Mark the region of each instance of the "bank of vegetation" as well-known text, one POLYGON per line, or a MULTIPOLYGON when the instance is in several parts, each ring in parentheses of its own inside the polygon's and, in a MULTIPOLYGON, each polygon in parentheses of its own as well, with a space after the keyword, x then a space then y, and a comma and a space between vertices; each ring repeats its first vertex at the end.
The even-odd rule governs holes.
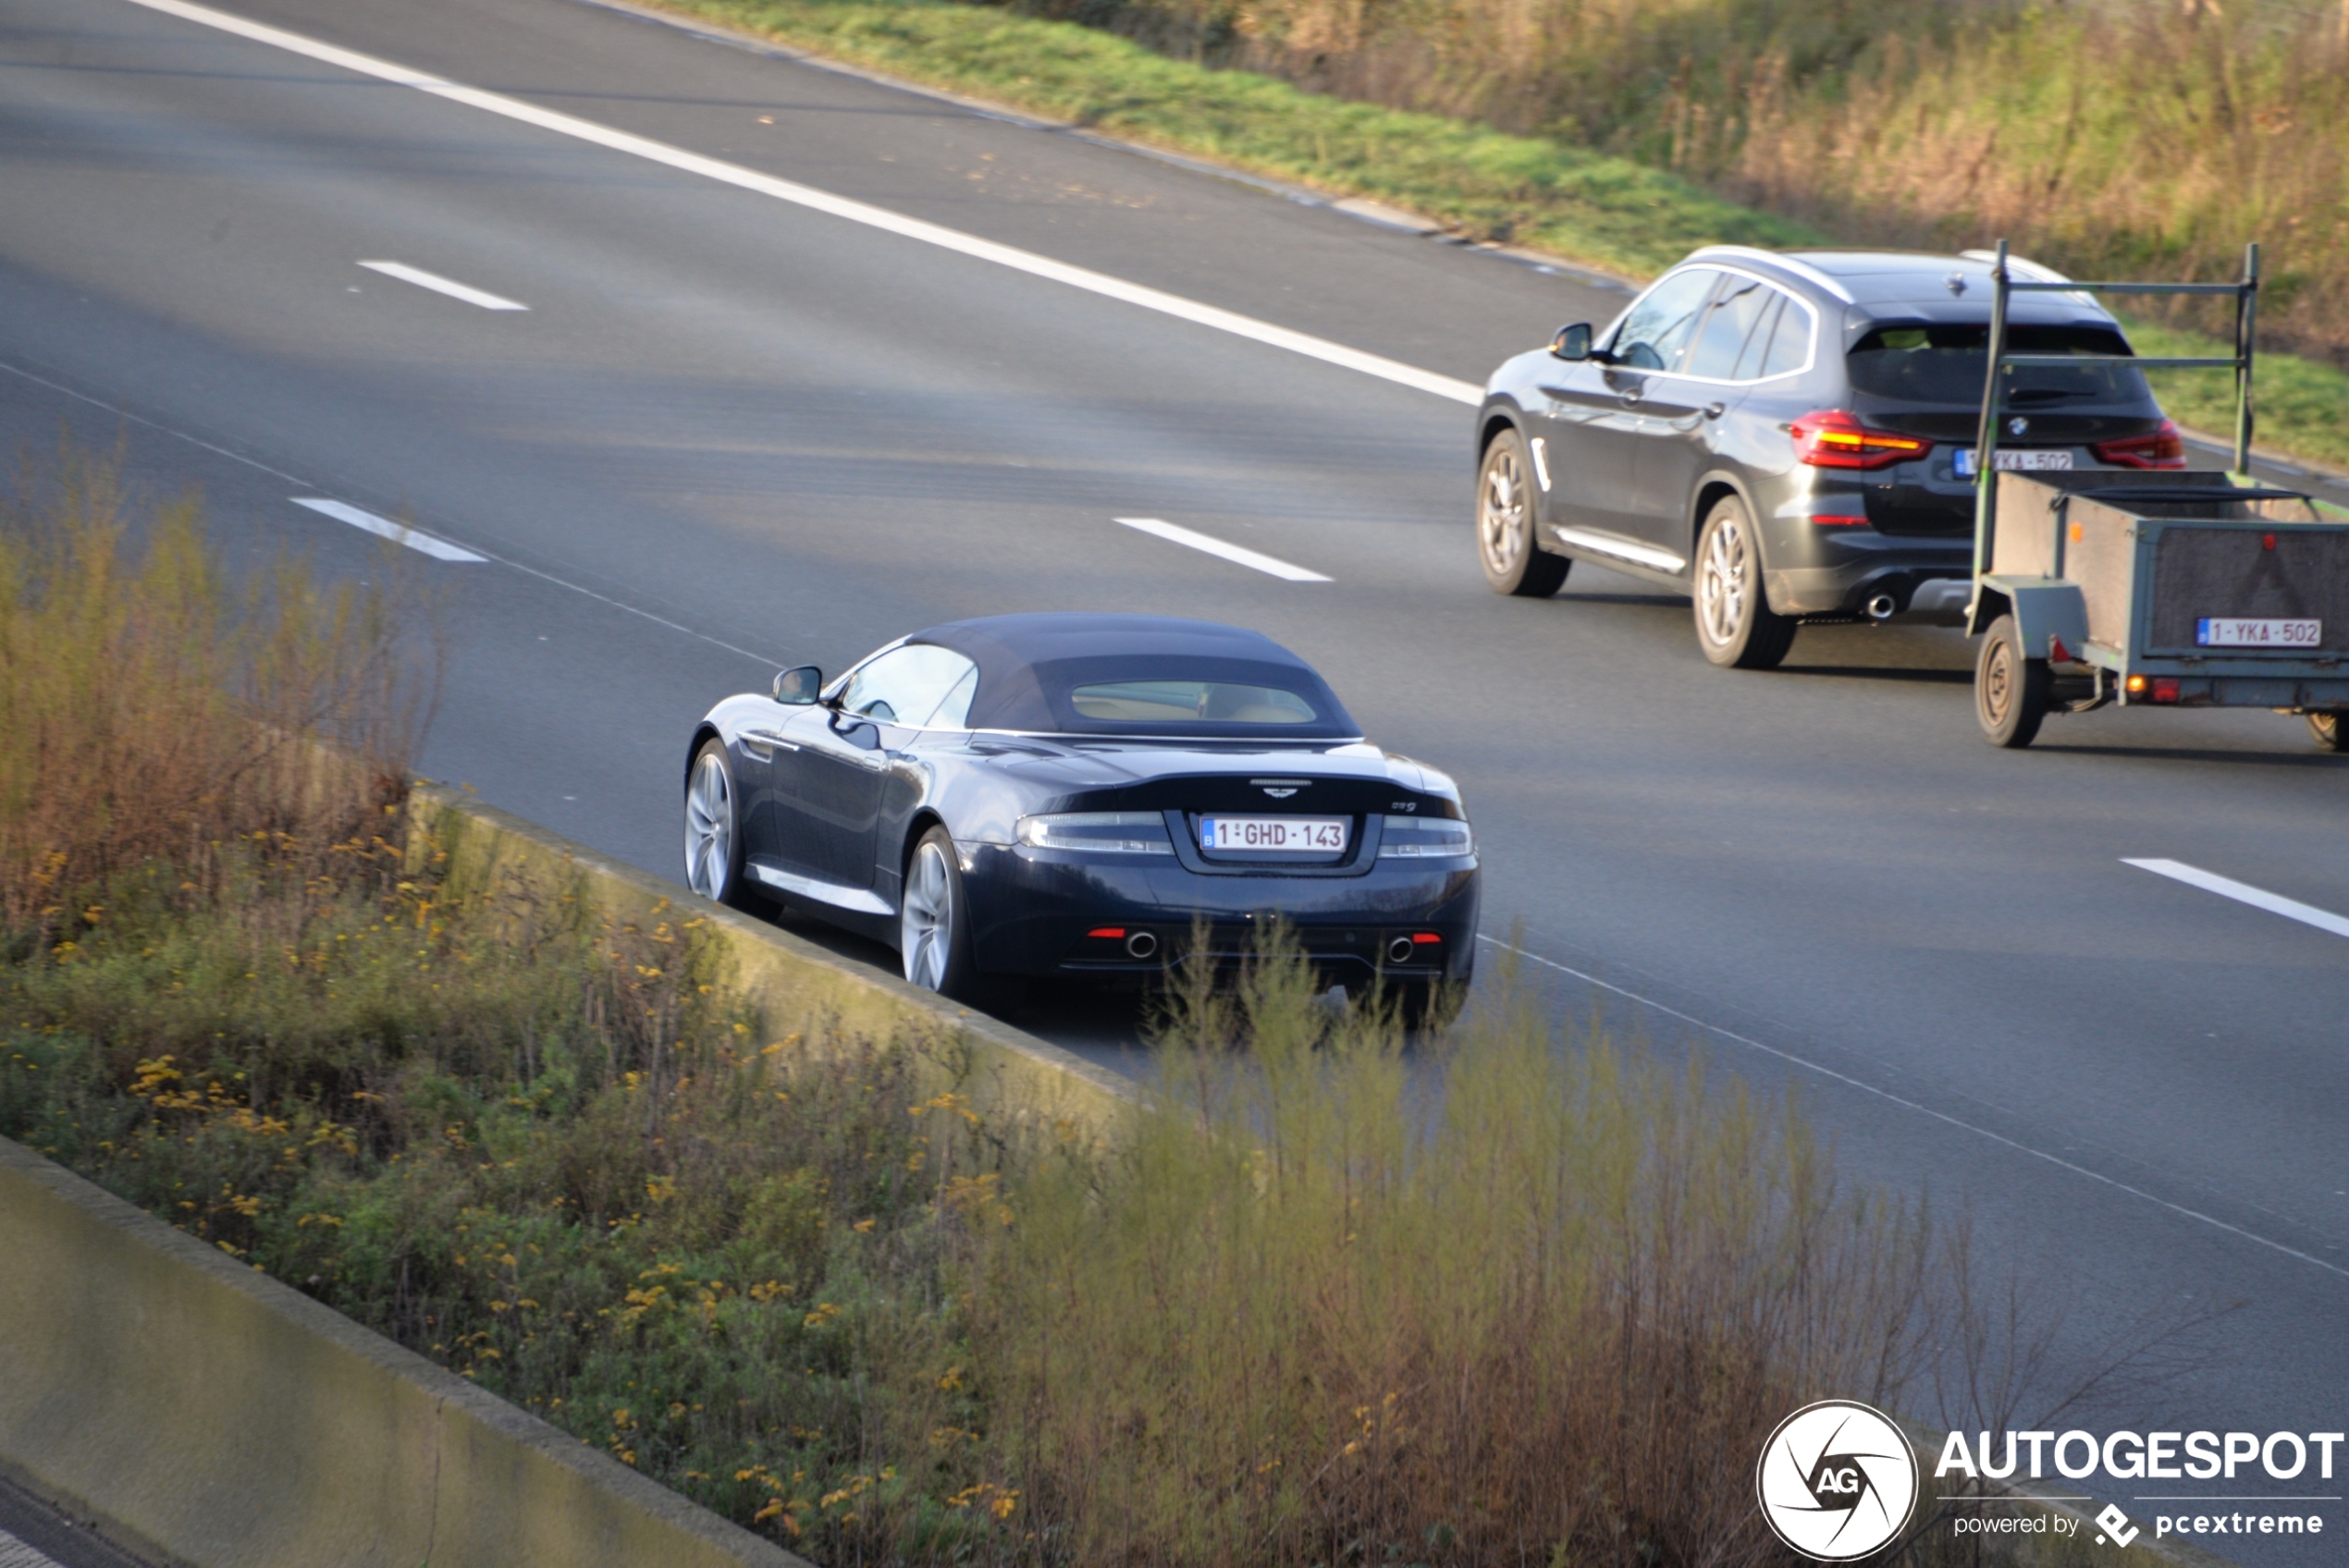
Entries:
POLYGON ((1778 1563, 1750 1503, 1753 1455, 1786 1412, 1829 1393, 1903 1407, 1941 1330, 1974 1346, 1990 1321, 1947 1315, 1948 1256, 1919 1213, 1844 1186, 1793 1110, 1580 1032, 1563 1038, 1510 987, 1434 1050, 1442 1073, 1414 1077, 1393 1022, 1371 1008, 1333 1012, 1278 937, 1236 988, 1182 987, 1164 1001, 1161 1088, 1107 1147, 991 1125, 961 1096, 953 1039, 772 1035, 731 990, 695 919, 666 908, 621 921, 571 888, 467 880, 400 808, 400 765, 423 698, 394 580, 330 593, 292 563, 235 589, 185 507, 133 537, 102 469, 81 468, 0 527, 0 711, 31 736, 0 798, 0 1129, 703 1503, 822 1562, 1043 1564, 1778 1563), (97 827, 53 798, 68 785, 105 804, 97 827))
MULTIPOLYGON (((2079 276, 2232 279, 2247 239, 2266 244, 2262 444, 2349 464, 2349 13, 2267 0, 2136 6, 2115 0, 1896 0, 1877 5, 1742 0, 1020 0, 1008 6, 920 0, 659 0, 669 8, 917 80, 1336 192, 1367 196, 1424 214, 1468 237, 1522 244, 1630 276, 1649 276, 1701 243, 1982 246, 2003 234, 2026 253, 2079 276)), ((2232 430, 2232 392, 2210 372, 2159 376, 2163 400, 2189 424, 2232 430)), ((2207 308, 2142 314, 2141 349, 2159 352, 2228 330, 2207 308)))

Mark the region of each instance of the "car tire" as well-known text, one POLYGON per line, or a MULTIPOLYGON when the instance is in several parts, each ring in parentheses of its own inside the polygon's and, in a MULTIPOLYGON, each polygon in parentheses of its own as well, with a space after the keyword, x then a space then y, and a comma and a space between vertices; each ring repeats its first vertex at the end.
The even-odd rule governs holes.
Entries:
POLYGON ((744 843, 741 828, 740 792, 724 741, 712 738, 697 751, 688 773, 684 804, 686 883, 694 892, 732 908, 765 917, 774 912, 773 902, 744 887, 744 843))
POLYGON ((2031 745, 2051 704, 2052 676, 2048 659, 2027 658, 2016 620, 2010 615, 1998 617, 1988 629, 1978 658, 1974 682, 1975 714, 1985 735, 1994 745, 2015 750, 2031 745))
POLYGON ((1468 988, 1466 983, 1444 981, 1412 981, 1396 984, 1392 990, 1398 1019, 1408 1028, 1419 1031, 1441 1032, 1456 1022, 1466 1005, 1468 988))
POLYGON ((1691 575, 1691 598, 1698 640, 1706 657, 1716 666, 1747 669, 1774 669, 1784 660, 1799 625, 1794 618, 1779 615, 1767 603, 1758 536, 1743 501, 1730 496, 1715 504, 1699 533, 1691 575))
POLYGON ((1557 593, 1569 573, 1571 559, 1542 550, 1536 537, 1537 517, 1528 449, 1523 436, 1514 430, 1503 430, 1486 449, 1477 486, 1477 526, 1480 560, 1489 585, 1496 592, 1515 596, 1549 597, 1557 593))
POLYGON ((901 894, 899 942, 904 976, 911 985, 957 999, 970 1000, 978 988, 968 912, 958 856, 950 834, 941 827, 932 827, 920 837, 907 861, 901 894))
POLYGON ((2334 710, 2309 712, 2305 716, 2316 745, 2321 750, 2336 753, 2349 753, 2349 713, 2334 710))

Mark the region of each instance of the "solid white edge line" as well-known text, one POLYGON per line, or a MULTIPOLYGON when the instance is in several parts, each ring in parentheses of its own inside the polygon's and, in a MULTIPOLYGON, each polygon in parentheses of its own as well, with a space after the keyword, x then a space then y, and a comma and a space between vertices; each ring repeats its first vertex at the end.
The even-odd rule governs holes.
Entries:
POLYGON ((461 563, 485 563, 487 557, 339 501, 322 497, 289 496, 291 503, 384 538, 388 539, 438 560, 461 563))
POLYGON ((1898 1095, 1824 1065, 1712 1023, 1581 971, 1480 933, 1477 939, 1704 1031, 1899 1107, 2051 1165, 2125 1194, 2349 1280, 2349 1269, 2222 1219, 2179 1205, 2105 1174, 1898 1095))
POLYGON ((459 300, 486 310, 506 312, 527 312, 529 306, 396 261, 381 260, 361 260, 357 265, 459 300))
POLYGON ((1291 582, 1331 582, 1328 576, 1162 520, 1140 518, 1114 518, 1115 523, 1291 582))
POLYGON ((396 85, 404 86, 531 126, 1046 279, 1471 406, 1482 402, 1482 387, 1379 356, 868 204, 445 79, 183 0, 129 0, 132 4, 396 85))
POLYGON ((2349 918, 2261 889, 2176 861, 2165 859, 2123 859, 2121 863, 2342 937, 2349 937, 2349 918))

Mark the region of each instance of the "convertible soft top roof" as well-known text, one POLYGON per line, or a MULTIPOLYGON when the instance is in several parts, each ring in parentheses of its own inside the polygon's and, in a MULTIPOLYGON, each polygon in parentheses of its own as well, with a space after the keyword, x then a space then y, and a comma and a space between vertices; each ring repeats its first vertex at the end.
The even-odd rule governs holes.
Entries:
POLYGON ((1354 741, 1362 732, 1319 675, 1298 656, 1259 632, 1206 621, 1131 614, 1037 613, 974 619, 932 627, 907 639, 953 649, 977 663, 979 680, 965 721, 970 728, 1045 733, 1354 741), (1125 722, 1088 718, 1076 712, 1068 695, 1075 686, 1105 681, 1188 679, 1261 685, 1292 692, 1314 709, 1315 721, 1304 724, 1125 722))

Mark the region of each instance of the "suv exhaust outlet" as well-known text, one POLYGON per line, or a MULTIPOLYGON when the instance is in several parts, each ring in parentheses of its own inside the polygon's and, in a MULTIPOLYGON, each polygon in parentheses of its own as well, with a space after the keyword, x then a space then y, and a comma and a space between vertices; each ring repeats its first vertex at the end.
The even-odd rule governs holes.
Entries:
POLYGON ((1881 621, 1888 619, 1897 610, 1898 606, 1894 596, 1888 594, 1879 594, 1867 601, 1864 611, 1873 620, 1881 621))
POLYGON ((1149 930, 1135 931, 1125 939, 1125 948, 1127 954, 1137 960, 1147 960, 1155 954, 1159 947, 1158 937, 1149 930))

